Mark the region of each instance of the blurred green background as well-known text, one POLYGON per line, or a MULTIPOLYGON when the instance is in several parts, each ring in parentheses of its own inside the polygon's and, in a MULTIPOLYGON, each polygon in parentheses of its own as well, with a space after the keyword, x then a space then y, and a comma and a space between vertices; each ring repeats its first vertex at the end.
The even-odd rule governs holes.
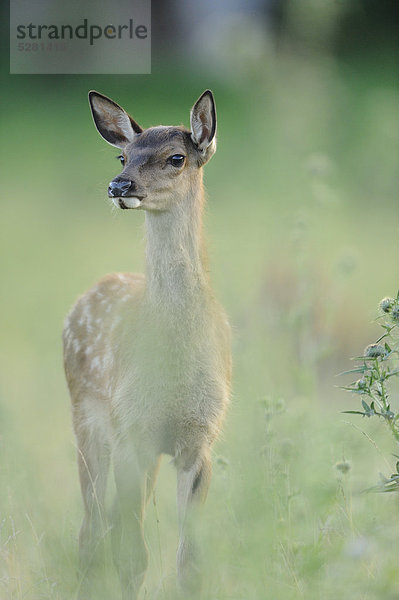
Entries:
MULTIPOLYGON (((9 76, 4 52, 1 101, 2 132, 0 414, 0 599, 74 599, 76 590, 77 537, 82 513, 68 398, 62 367, 61 333, 64 316, 77 296, 106 272, 144 269, 143 213, 112 211, 106 198, 107 183, 118 173, 117 153, 100 139, 91 122, 86 96, 94 88, 122 104, 142 126, 188 123, 190 106, 206 87, 214 91, 218 113, 218 152, 206 168, 205 178, 208 197, 206 224, 214 286, 231 319, 234 332, 234 386, 232 404, 223 436, 215 448, 214 475, 201 531, 208 569, 203 598, 215 600, 312 599, 398 599, 397 551, 399 502, 395 494, 367 494, 363 491, 377 482, 379 470, 389 475, 395 463, 393 444, 382 426, 340 413, 359 402, 335 387, 346 382, 335 376, 380 333, 373 320, 380 297, 396 294, 399 280, 398 148, 399 144, 397 10, 395 2, 307 0, 220 4, 218 9, 205 3, 153 2, 153 74, 148 76, 9 76), (338 463, 349 461, 347 474, 338 463)), ((144 598, 176 598, 174 565, 177 537, 174 470, 166 458, 145 525, 151 560, 144 598)), ((110 582, 117 585, 110 565, 110 582)))

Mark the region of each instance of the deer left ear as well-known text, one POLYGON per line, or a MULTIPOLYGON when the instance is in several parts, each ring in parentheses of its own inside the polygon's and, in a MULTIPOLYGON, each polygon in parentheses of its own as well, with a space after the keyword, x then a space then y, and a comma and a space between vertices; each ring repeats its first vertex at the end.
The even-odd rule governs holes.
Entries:
POLYGON ((206 90, 200 97, 194 105, 191 111, 190 121, 191 125, 191 137, 198 150, 205 156, 207 161, 216 149, 216 112, 213 94, 210 90, 206 90))

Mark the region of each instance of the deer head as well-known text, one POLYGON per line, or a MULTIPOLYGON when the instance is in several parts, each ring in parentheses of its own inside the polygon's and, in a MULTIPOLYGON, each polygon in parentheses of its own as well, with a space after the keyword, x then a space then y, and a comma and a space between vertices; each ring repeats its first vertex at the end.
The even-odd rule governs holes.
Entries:
POLYGON ((137 123, 125 110, 112 100, 95 91, 89 92, 89 101, 95 125, 101 136, 110 144, 120 149, 122 153, 118 156, 123 167, 122 172, 109 183, 108 195, 116 206, 123 209, 138 208, 150 211, 167 211, 175 204, 183 201, 190 189, 197 181, 200 169, 209 160, 216 150, 216 115, 214 99, 211 90, 206 90, 193 106, 190 117, 191 131, 182 127, 160 126, 143 129, 137 123))

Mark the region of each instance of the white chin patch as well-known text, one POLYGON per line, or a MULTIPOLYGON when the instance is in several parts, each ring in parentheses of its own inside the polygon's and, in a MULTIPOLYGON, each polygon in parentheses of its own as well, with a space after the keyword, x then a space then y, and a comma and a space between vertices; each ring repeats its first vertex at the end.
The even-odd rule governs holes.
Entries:
POLYGON ((113 197, 112 200, 114 204, 117 208, 125 208, 134 209, 138 208, 141 204, 141 200, 139 198, 135 197, 113 197))

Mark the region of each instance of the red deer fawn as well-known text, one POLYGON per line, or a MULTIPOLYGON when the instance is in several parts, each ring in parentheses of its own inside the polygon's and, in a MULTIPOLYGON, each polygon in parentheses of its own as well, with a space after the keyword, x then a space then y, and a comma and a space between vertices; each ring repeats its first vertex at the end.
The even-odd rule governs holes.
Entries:
POLYGON ((190 515, 206 497, 211 475, 211 447, 220 430, 228 402, 231 370, 230 329, 223 311, 214 297, 209 278, 202 229, 204 199, 202 167, 216 151, 216 114, 212 91, 206 90, 191 110, 191 131, 182 127, 160 126, 143 129, 116 103, 93 90, 88 94, 95 127, 106 141, 121 150, 122 171, 108 186, 108 195, 118 208, 145 210, 146 240, 146 275, 121 273, 107 275, 79 299, 67 317, 64 330, 64 353, 65 369, 72 402, 74 428, 77 440, 79 473, 85 513, 80 533, 80 561, 85 600, 90 596, 96 552, 101 543, 106 485, 111 459, 117 491, 112 529, 113 551, 121 583, 123 600, 136 600, 144 579, 148 558, 143 533, 144 509, 154 485, 161 454, 172 455, 177 471, 177 497, 180 540, 177 555, 178 578, 184 590, 194 590, 199 583, 199 567, 190 515))

